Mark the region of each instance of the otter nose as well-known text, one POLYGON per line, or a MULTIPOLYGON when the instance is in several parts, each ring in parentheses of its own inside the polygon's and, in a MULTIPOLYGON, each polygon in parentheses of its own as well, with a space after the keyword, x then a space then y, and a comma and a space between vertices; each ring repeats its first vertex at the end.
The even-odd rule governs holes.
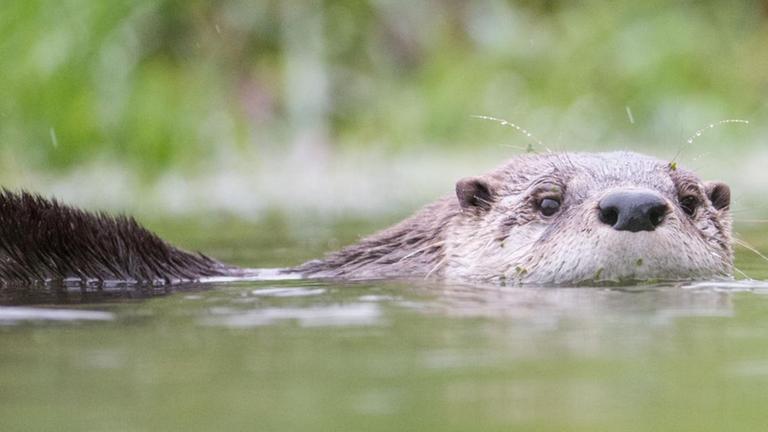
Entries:
POLYGON ((616 191, 602 198, 598 204, 599 210, 599 219, 604 223, 611 226, 616 230, 633 232, 646 231, 652 231, 661 224, 668 211, 668 205, 662 197, 650 191, 616 191))

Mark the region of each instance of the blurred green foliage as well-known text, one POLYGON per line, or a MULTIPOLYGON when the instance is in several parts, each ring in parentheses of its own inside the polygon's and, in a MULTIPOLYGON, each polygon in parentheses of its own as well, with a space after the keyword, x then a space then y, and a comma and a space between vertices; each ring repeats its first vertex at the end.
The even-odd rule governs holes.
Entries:
POLYGON ((9 0, 0 13, 0 166, 7 173, 20 168, 52 173, 65 172, 94 161, 109 160, 151 179, 170 168, 190 172, 233 158, 259 158, 293 149, 305 130, 311 146, 324 146, 327 150, 373 148, 385 151, 463 149, 508 142, 525 146, 525 138, 469 116, 477 113, 503 117, 532 130, 539 138, 557 148, 614 147, 629 142, 677 146, 695 130, 721 118, 742 117, 754 121, 745 143, 757 143, 765 123, 768 82, 768 30, 765 3, 757 1, 526 1, 432 2, 327 0, 315 2, 285 1, 159 1, 9 0))

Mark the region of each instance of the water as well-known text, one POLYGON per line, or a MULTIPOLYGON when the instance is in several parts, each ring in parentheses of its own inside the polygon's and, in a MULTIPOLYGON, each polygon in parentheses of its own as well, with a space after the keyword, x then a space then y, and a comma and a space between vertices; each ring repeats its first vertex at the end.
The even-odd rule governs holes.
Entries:
MULTIPOLYGON (((162 287, 135 292, 131 296, 65 291, 49 296, 27 297, 26 305, 0 308, 0 431, 116 430, 390 431, 395 430, 586 430, 760 430, 766 423, 768 365, 768 283, 747 282, 618 288, 506 288, 395 281, 340 284, 314 281, 276 281, 178 287, 166 296, 162 287)), ((292 229, 281 225, 243 230, 226 223, 214 240, 209 237, 219 230, 160 229, 174 239, 238 263, 291 264, 373 228, 348 223, 325 231, 292 229)), ((740 253, 737 265, 753 278, 768 279, 768 266, 757 258, 740 253)), ((764 251, 760 230, 742 234, 764 251)))

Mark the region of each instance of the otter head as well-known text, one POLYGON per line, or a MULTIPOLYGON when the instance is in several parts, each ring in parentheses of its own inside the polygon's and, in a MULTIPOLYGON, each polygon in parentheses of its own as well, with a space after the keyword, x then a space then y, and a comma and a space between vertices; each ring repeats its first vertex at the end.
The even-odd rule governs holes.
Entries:
POLYGON ((731 227, 729 211, 730 191, 727 185, 717 182, 703 182, 691 172, 662 161, 634 153, 619 152, 598 154, 556 154, 518 157, 486 176, 461 179, 455 188, 461 213, 446 231, 444 275, 448 277, 473 278, 537 284, 563 284, 611 281, 624 282, 697 279, 729 276, 732 272, 731 227))

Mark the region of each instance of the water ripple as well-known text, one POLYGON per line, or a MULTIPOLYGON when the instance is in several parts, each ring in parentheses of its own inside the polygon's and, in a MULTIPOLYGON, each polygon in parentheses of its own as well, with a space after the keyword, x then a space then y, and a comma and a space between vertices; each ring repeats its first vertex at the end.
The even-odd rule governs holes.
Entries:
POLYGON ((110 312, 66 309, 55 309, 24 307, 4 307, 0 306, 0 324, 14 324, 23 321, 110 321, 114 319, 114 315, 110 312))
POLYGON ((376 304, 366 303, 356 303, 354 304, 301 308, 290 307, 274 308, 252 309, 241 311, 230 308, 216 308, 210 312, 215 315, 204 320, 202 324, 237 328, 248 328, 272 325, 282 321, 294 321, 303 327, 346 326, 364 326, 378 324, 382 313, 376 304))
POLYGON ((319 295, 325 293, 327 289, 319 288, 312 289, 297 287, 286 287, 282 288, 262 288, 251 291, 251 295, 273 297, 302 297, 319 295))

